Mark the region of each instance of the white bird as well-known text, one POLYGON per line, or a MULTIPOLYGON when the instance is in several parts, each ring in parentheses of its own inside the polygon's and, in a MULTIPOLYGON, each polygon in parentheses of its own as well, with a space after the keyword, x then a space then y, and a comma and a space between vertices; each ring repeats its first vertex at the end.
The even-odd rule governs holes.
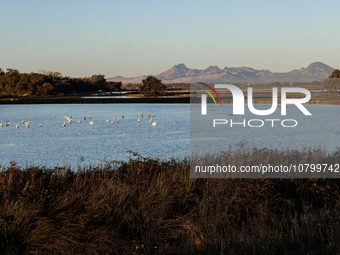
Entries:
POLYGON ((106 122, 109 122, 108 118, 107 117, 106 122))
POLYGON ((76 122, 81 123, 81 119, 80 119, 76 122))
POLYGON ((5 125, 2 123, 0 123, 0 127, 3 127, 5 125))
POLYGON ((152 117, 149 121, 149 123, 152 123, 152 117))
POLYGON ((25 123, 26 128, 29 128, 29 124, 30 126, 29 121, 28 121, 26 122, 25 123))
POLYGON ((117 123, 119 123, 119 116, 116 122, 117 123))
POLYGON ((20 124, 24 124, 26 121, 26 120, 24 120, 20 122, 22 123, 20 124))
POLYGON ((41 122, 38 127, 41 128, 41 122))
POLYGON ((153 124, 152 122, 152 126, 156 126, 156 120, 153 124))
POLYGON ((115 118, 113 118, 113 121, 112 119, 111 123, 115 123, 115 118))
POLYGON ((149 114, 146 116, 149 118, 152 116, 149 114))
POLYGON ((16 126, 16 129, 20 128, 19 127, 18 123, 16 126))
POLYGON ((94 123, 94 121, 89 122, 90 125, 93 125, 94 123))
POLYGON ((64 127, 66 126, 66 121, 63 121, 65 122, 61 125, 64 127))
POLYGON ((140 123, 140 119, 138 117, 138 123, 140 123))
POLYGON ((68 121, 68 123, 72 123, 72 116, 68 117, 64 116, 64 119, 65 117, 68 121))
POLYGON ((7 119, 6 122, 6 126, 10 126, 10 123, 7 119))

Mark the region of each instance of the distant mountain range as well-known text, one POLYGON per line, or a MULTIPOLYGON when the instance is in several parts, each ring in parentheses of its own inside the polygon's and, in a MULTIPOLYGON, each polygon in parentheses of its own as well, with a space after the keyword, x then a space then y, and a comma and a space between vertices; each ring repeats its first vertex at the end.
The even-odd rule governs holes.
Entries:
MULTIPOLYGON (((320 81, 328 77, 335 69, 321 62, 314 62, 307 67, 293 70, 289 72, 275 73, 268 70, 258 70, 248 67, 234 67, 221 69, 216 66, 210 66, 203 70, 187 68, 184 64, 179 64, 155 76, 159 79, 161 79, 163 83, 179 83, 183 82, 188 83, 194 81, 201 81, 208 80, 211 82, 223 82, 234 83, 238 82, 243 83, 247 82, 250 83, 284 82, 307 82, 316 80, 320 81)), ((147 75, 127 78, 121 76, 117 76, 112 78, 108 78, 107 81, 120 81, 123 83, 140 83, 147 75)))

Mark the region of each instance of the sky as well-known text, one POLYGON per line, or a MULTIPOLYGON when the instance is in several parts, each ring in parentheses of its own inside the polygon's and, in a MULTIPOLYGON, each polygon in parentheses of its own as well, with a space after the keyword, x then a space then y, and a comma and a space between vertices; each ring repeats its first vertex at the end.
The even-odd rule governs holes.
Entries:
POLYGON ((245 66, 257 69, 265 69, 274 72, 285 72, 306 67, 313 62, 320 61, 334 68, 340 68, 340 37, 339 20, 340 1, 288 0, 261 0, 187 1, 183 0, 161 1, 145 1, 141 0, 131 1, 98 0, 94 1, 80 0, 12 0, 2 2, 0 8, 0 66, 4 71, 8 68, 15 68, 20 72, 59 71, 63 76, 78 77, 86 77, 95 74, 104 74, 106 78, 117 76, 131 77, 142 75, 156 75, 182 62, 189 68, 204 69, 211 65, 216 65, 220 68, 245 66))

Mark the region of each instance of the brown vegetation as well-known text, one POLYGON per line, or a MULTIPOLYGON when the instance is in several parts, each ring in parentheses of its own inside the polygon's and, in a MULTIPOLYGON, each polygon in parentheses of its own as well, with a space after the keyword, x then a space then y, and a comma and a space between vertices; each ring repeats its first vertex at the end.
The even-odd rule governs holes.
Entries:
MULTIPOLYGON (((2 170, 0 174, 0 254, 198 254, 336 254, 340 253, 339 211, 340 207, 339 192, 340 179, 191 179, 188 161, 162 161, 157 159, 145 158, 138 156, 128 162, 111 162, 105 165, 72 171, 65 166, 47 170, 43 167, 27 167, 22 169, 13 162, 11 166, 2 170)), ((340 163, 340 151, 327 156, 317 151, 306 151, 309 158, 322 158, 321 163, 329 161, 340 163)), ((273 164, 277 162, 276 156, 267 151, 266 157, 272 157, 273 164)), ((253 162, 260 160, 263 155, 259 151, 253 162)))
POLYGON ((340 78, 340 70, 339 69, 335 69, 329 77, 330 78, 340 78))

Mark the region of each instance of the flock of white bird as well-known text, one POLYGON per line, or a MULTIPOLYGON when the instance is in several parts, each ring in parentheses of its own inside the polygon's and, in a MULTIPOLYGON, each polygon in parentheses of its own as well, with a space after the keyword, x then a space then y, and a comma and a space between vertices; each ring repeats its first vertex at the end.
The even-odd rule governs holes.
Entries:
MULTIPOLYGON (((156 116, 154 115, 151 117, 150 113, 149 115, 148 113, 147 117, 150 118, 149 123, 151 123, 153 127, 157 125, 156 121, 154 122, 152 122, 152 118, 156 116)), ((73 121, 72 116, 68 117, 65 116, 63 117, 67 119, 67 123, 72 123, 73 121)), ((120 117, 118 117, 116 121, 114 117, 112 121, 110 122, 112 123, 119 123, 119 121, 120 117)), ((138 124, 139 123, 141 122, 140 118, 143 118, 143 113, 137 120, 138 124)), ((93 122, 92 117, 90 117, 91 121, 89 123, 90 125, 94 125, 94 120, 93 122)), ((66 121, 63 121, 65 122, 61 125, 64 127, 66 126, 66 121)), ((81 123, 81 119, 80 118, 77 122, 77 123, 81 123)), ((109 122, 109 120, 107 117, 106 122, 109 122)), ((122 118, 124 118, 124 114, 123 112, 122 118)), ((86 120, 86 117, 84 117, 84 120, 86 120)))
MULTIPOLYGON (((61 125, 65 128, 67 123, 68 123, 72 123, 73 121, 72 116, 68 117, 65 116, 63 117, 67 119, 67 122, 65 120, 64 123, 61 125)), ((148 114, 147 117, 150 118, 149 123, 151 123, 152 126, 156 126, 157 125, 156 121, 152 122, 152 118, 156 116, 155 115, 151 116, 152 115, 148 114)), ((24 119, 26 120, 21 121, 21 124, 24 124, 26 128, 29 128, 30 126, 29 120, 24 119)), ((5 126, 3 125, 10 126, 11 122, 9 122, 6 118, 6 124, 2 123, 0 123, 0 127, 1 127, 5 126)), ((119 116, 116 121, 114 117, 112 121, 110 122, 112 123, 119 123, 119 116)), ((87 118, 91 120, 89 123, 90 125, 94 125, 94 120, 93 122, 92 117, 87 118)), ((139 123, 141 122, 141 118, 143 118, 143 113, 137 120, 138 124, 139 123)), ((77 123, 81 123, 81 119, 80 118, 77 122, 77 123)), ((17 130, 19 127, 18 123, 16 126, 17 130)), ((109 120, 107 117, 106 122, 109 122, 109 120)), ((38 126, 40 128, 41 126, 41 122, 38 126)), ((122 118, 124 118, 124 114, 123 112, 122 118)), ((84 117, 84 120, 86 120, 86 117, 84 117)))
MULTIPOLYGON (((27 120, 23 120, 22 122, 21 120, 21 124, 24 124, 26 128, 29 128, 30 126, 29 120, 25 121, 27 120)), ((0 127, 3 127, 5 125, 9 127, 11 123, 11 122, 6 119, 6 124, 2 123, 0 123, 0 127)), ((17 124, 16 127, 17 130, 19 128, 19 124, 17 124)), ((41 123, 40 123, 38 127, 41 127, 41 123)))
MULTIPOLYGON (((152 116, 149 114, 147 116, 148 118, 152 117, 151 118, 149 121, 149 123, 150 123, 154 126, 158 125, 157 124, 155 119, 155 122, 152 122, 152 118, 156 116, 154 115, 151 117, 152 116)), ((140 118, 139 118, 138 118, 137 122, 139 123, 142 121, 139 119, 142 118, 143 118, 143 113, 140 117, 140 118)))

